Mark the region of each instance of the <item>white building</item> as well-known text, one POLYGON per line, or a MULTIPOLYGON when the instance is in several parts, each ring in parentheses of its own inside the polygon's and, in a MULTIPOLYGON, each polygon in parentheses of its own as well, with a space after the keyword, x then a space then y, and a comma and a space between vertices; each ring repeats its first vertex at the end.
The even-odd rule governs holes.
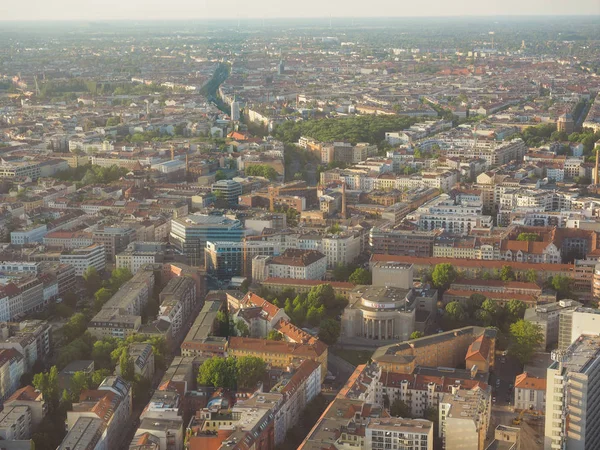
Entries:
POLYGON ((566 350, 577 338, 583 334, 596 335, 600 335, 600 311, 592 308, 578 307, 578 308, 561 311, 559 321, 558 344, 558 350, 566 350))
POLYGON ((548 368, 547 373, 544 450, 560 449, 577 450, 589 450, 597 448, 600 440, 600 336, 580 335, 569 348, 564 351, 553 352, 554 363, 548 368))
POLYGON ((377 418, 371 419, 365 429, 365 444, 363 448, 367 450, 392 449, 413 450, 433 450, 434 430, 434 424, 428 420, 390 417, 391 418, 377 418))
POLYGON ((127 246, 126 250, 116 255, 116 268, 127 268, 134 274, 143 267, 149 264, 159 263, 164 260, 164 254, 166 250, 166 242, 146 242, 136 241, 131 243, 127 246))
POLYGON ((104 270, 106 265, 105 245, 93 244, 87 247, 75 249, 61 253, 60 260, 61 263, 68 264, 74 267, 76 276, 82 276, 88 268, 94 268, 98 271, 104 270))
POLYGON ((515 377, 514 394, 514 406, 515 410, 534 410, 543 414, 545 412, 546 394, 546 379, 536 377, 525 372, 515 377))
POLYGON ((331 235, 322 238, 320 251, 325 254, 327 261, 327 266, 332 268, 339 264, 348 265, 353 263, 360 254, 361 246, 361 237, 357 234, 340 234, 338 235, 331 235))
POLYGON ((11 232, 11 244, 16 245, 23 245, 38 242, 42 242, 44 237, 47 233, 47 227, 44 223, 44 225, 34 226, 19 230, 11 232))
POLYGON ((315 250, 309 250, 289 249, 279 256, 270 257, 265 264, 265 270, 266 278, 292 278, 297 279, 320 280, 324 278, 327 268, 327 257, 322 253, 315 250))
POLYGON ((483 228, 487 229, 491 228, 493 224, 491 216, 483 215, 483 204, 480 202, 470 202, 458 203, 446 194, 443 194, 418 208, 416 212, 408 216, 414 218, 418 221, 419 229, 427 231, 441 228, 451 233, 456 233, 467 234, 471 230, 475 228, 483 228))

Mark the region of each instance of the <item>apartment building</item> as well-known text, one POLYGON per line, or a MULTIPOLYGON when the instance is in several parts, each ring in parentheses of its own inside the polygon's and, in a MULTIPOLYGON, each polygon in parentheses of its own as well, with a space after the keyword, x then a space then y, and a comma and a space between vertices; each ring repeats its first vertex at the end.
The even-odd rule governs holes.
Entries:
POLYGON ((165 260, 165 255, 167 244, 164 242, 155 242, 136 241, 129 243, 126 249, 116 255, 116 268, 128 268, 133 275, 148 264, 161 263, 165 260))
MULTIPOLYGON (((123 430, 128 424, 132 409, 132 394, 130 384, 117 376, 110 376, 104 379, 96 390, 83 390, 80 395, 79 402, 73 404, 72 410, 67 412, 66 426, 69 431, 76 427, 81 418, 101 419, 103 431, 101 438, 105 443, 106 449, 118 448, 121 442, 123 430)), ((70 438, 68 433, 64 440, 70 438)), ((65 449, 69 446, 64 445, 65 449)))
POLYGON ((96 244, 103 245, 105 249, 106 260, 113 263, 117 254, 125 250, 128 244, 135 239, 135 231, 133 228, 115 227, 102 227, 92 232, 92 241, 96 244))
POLYGON ((312 360, 308 359, 303 361, 290 373, 284 374, 278 383, 271 389, 270 393, 278 393, 283 395, 283 403, 279 411, 282 417, 278 425, 275 430, 275 444, 280 445, 284 441, 286 432, 299 423, 301 415, 305 408, 321 391, 321 368, 320 364, 312 360))
MULTIPOLYGON (((288 288, 293 290, 297 293, 308 293, 312 288, 324 283, 320 280, 305 280, 289 278, 267 278, 260 284, 270 291, 277 294, 282 292, 284 289, 288 288)), ((349 282, 332 281, 326 283, 331 285, 336 295, 341 295, 348 298, 349 293, 355 286, 354 284, 349 282)))
POLYGON ((31 386, 25 386, 12 394, 4 403, 4 407, 20 406, 29 408, 31 415, 31 427, 34 432, 47 413, 47 405, 43 398, 42 393, 36 390, 31 386))
POLYGON ((39 164, 34 162, 18 161, 7 161, 2 159, 0 166, 0 178, 20 178, 22 177, 31 178, 32 181, 36 181, 40 176, 41 172, 41 168, 39 164))
POLYGON ((459 203, 455 200, 451 199, 447 194, 442 194, 437 198, 425 204, 417 209, 413 214, 418 220, 419 229, 429 231, 440 229, 446 230, 451 233, 456 233, 467 234, 473 229, 479 228, 490 229, 492 226, 492 216, 483 215, 483 204, 480 202, 465 202, 459 203))
POLYGON ((365 444, 363 448, 366 450, 374 450, 394 448, 401 448, 407 450, 433 450, 434 428, 433 424, 429 420, 421 419, 411 419, 395 418, 379 418, 370 420, 365 428, 365 444))
POLYGON ((57 247, 62 249, 69 250, 78 248, 87 247, 93 244, 93 240, 91 234, 89 233, 77 231, 52 231, 43 236, 43 244, 52 247, 57 247))
POLYGON ((11 240, 11 244, 16 245, 24 245, 34 243, 41 243, 43 239, 47 233, 47 227, 44 223, 44 225, 33 225, 14 231, 10 233, 11 240))
POLYGON ((547 371, 544 448, 547 450, 554 449, 585 450, 598 448, 600 444, 600 336, 581 334, 566 350, 553 353, 554 361, 547 371))
POLYGON ((290 278, 316 280, 320 280, 324 278, 327 270, 327 259, 325 255, 319 251, 315 250, 290 249, 284 251, 282 255, 272 257, 256 256, 253 260, 253 279, 257 281, 261 281, 267 278, 290 278))
POLYGON ((0 324, 1 339, 0 337, 0 349, 14 349, 23 357, 24 371, 31 371, 35 363, 38 359, 43 360, 49 355, 51 347, 51 327, 45 321, 37 320, 28 320, 17 323, 0 324))
POLYGON ((26 440, 30 438, 33 430, 32 425, 31 410, 26 406, 20 406, 15 405, 11 406, 4 406, 3 410, 0 413, 0 438, 7 441, 22 440, 26 440))
POLYGON ((192 357, 204 355, 213 356, 217 355, 221 356, 224 355, 227 347, 227 339, 223 337, 214 336, 217 327, 216 322, 216 317, 219 311, 223 310, 224 306, 223 302, 219 300, 218 301, 206 300, 202 309, 194 321, 186 336, 180 346, 182 356, 187 357, 192 357))
POLYGON ((429 257, 432 256, 434 243, 436 237, 442 230, 427 231, 407 230, 397 230, 373 227, 370 231, 369 236, 369 243, 372 253, 407 256, 429 257))
POLYGON ((18 388, 20 384, 20 378, 26 371, 25 359, 23 357, 19 352, 11 348, 0 349, 0 400, 3 400, 11 396, 18 388))
POLYGON ((110 336, 124 338, 136 332, 141 325, 141 313, 152 294, 155 282, 155 276, 152 270, 144 270, 137 273, 118 290, 92 319, 89 325, 89 331, 95 336, 100 339, 105 336, 110 336))
POLYGON ((95 417, 91 417, 81 416, 69 430, 57 450, 70 450, 74 449, 89 450, 108 450, 104 437, 105 426, 102 419, 95 417))
POLYGON ((486 437, 490 423, 491 411, 491 388, 483 389, 477 387, 471 390, 464 390, 457 386, 452 388, 452 392, 443 394, 439 402, 439 436, 442 440, 442 449, 447 450, 460 450, 465 449, 484 450, 486 437))
POLYGON ((230 337, 228 348, 228 355, 233 357, 250 356, 255 356, 260 358, 274 367, 283 368, 291 364, 294 360, 303 359, 311 359, 321 364, 321 381, 324 381, 327 371, 327 356, 328 352, 327 345, 316 339, 311 344, 307 343, 300 343, 239 337, 230 337))
POLYGON ((64 264, 70 264, 75 270, 75 275, 80 277, 83 276, 87 269, 93 268, 99 271, 105 270, 106 262, 105 246, 96 244, 90 244, 92 245, 82 248, 75 248, 67 251, 63 251, 60 256, 59 261, 64 264))
POLYGON ((196 285, 193 279, 186 277, 177 277, 169 280, 164 288, 159 295, 160 306, 159 307, 158 318, 170 323, 171 327, 171 337, 177 342, 183 338, 184 326, 195 311, 197 302, 196 285))

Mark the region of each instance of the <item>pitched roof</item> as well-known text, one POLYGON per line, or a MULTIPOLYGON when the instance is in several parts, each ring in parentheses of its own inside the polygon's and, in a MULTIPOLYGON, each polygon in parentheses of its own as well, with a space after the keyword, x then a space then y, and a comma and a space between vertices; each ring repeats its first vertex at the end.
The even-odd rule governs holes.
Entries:
POLYGON ((546 390, 546 379, 542 378, 538 378, 528 374, 529 373, 525 372, 521 374, 516 376, 515 381, 515 388, 527 389, 534 390, 546 390))
POLYGON ((465 359, 477 359, 485 361, 488 361, 489 355, 490 357, 491 340, 482 335, 472 342, 468 349, 465 359))

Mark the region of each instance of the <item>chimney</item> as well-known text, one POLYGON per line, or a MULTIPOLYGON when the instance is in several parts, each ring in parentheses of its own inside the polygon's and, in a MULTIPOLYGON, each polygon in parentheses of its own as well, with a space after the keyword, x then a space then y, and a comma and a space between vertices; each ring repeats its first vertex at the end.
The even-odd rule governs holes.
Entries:
POLYGON ((170 148, 171 156, 171 160, 174 160, 175 154, 175 149, 173 145, 171 145, 170 148))
POLYGON ((270 206, 269 208, 270 212, 274 212, 275 211, 274 196, 274 189, 271 187, 269 187, 269 192, 270 206))
POLYGON ((342 203, 341 212, 342 218, 346 219, 346 185, 345 181, 342 181, 342 203))
POLYGON ((188 154, 186 152, 185 157, 185 172, 186 182, 187 180, 189 164, 188 154))
POLYGON ((600 148, 597 148, 596 151, 596 171, 594 174, 594 183, 597 187, 598 183, 598 180, 600 180, 600 176, 598 176, 598 170, 600 167, 600 166, 598 163, 598 155, 600 152, 600 148))

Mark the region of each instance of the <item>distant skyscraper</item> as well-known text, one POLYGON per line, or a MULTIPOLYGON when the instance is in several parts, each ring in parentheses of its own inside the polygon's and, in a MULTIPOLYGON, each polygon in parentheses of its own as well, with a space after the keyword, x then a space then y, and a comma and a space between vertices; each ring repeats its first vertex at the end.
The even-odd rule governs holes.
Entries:
POLYGON ((231 117, 232 121, 236 121, 236 122, 240 120, 240 105, 236 100, 234 97, 234 99, 231 103, 231 117))
POLYGON ((285 64, 283 60, 280 60, 278 67, 278 74, 281 75, 284 73, 285 69, 285 64))

